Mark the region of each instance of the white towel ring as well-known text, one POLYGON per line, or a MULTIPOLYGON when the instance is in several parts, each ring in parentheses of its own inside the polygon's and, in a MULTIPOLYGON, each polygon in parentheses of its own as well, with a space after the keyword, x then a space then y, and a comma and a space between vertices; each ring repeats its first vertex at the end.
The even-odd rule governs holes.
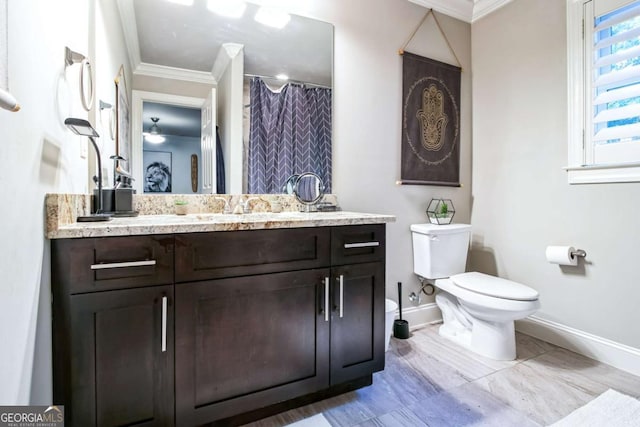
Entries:
POLYGON ((115 140, 116 128, 116 118, 115 109, 111 108, 109 112, 109 131, 111 140, 115 140))
POLYGON ((79 83, 80 89, 81 100, 83 107, 86 111, 90 111, 92 109, 94 100, 94 82, 92 68, 91 64, 87 58, 83 58, 81 62, 81 67, 79 83), (88 67, 89 81, 90 81, 89 90, 89 98, 87 101, 87 95, 85 92, 85 87, 84 83, 85 77, 85 71, 88 67))

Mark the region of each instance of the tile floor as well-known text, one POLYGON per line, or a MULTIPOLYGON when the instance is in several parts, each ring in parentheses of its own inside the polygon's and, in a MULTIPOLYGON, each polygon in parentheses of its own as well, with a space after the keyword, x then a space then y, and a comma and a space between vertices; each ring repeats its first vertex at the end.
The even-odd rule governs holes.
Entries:
POLYGON ((640 378, 532 337, 517 332, 518 360, 507 362, 494 361, 472 353, 440 337, 437 331, 438 325, 429 325, 412 331, 412 337, 407 340, 391 339, 391 348, 386 354, 386 369, 374 375, 373 385, 248 424, 252 427, 280 427, 322 412, 332 426, 348 427, 393 426, 403 427, 478 426, 516 427, 545 426, 558 420, 610 388, 637 398, 640 397, 640 378))

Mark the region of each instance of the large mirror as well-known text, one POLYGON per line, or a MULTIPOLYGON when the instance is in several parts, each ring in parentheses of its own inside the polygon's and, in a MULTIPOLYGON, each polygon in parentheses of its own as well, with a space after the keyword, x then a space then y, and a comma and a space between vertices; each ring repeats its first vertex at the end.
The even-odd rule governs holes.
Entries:
POLYGON ((331 186, 331 116, 333 53, 333 25, 301 16, 290 15, 281 29, 258 22, 259 5, 249 2, 239 18, 226 17, 210 9, 207 5, 224 1, 194 0, 192 5, 184 5, 168 0, 117 0, 134 73, 132 170, 136 179, 134 186, 140 193, 144 192, 146 168, 156 158, 171 158, 172 193, 280 193, 289 175, 310 172, 320 175, 329 193, 331 186), (187 139, 200 138, 206 124, 196 120, 183 120, 179 117, 190 116, 204 105, 213 109, 213 135, 218 134, 218 144, 174 153, 170 146, 187 139), (159 127, 171 144, 150 144, 142 137, 159 127), (201 173, 207 164, 216 164, 218 173, 212 186, 201 173), (274 122, 287 109, 296 111, 296 115, 274 122), (286 142, 300 139, 298 145, 285 146, 286 142), (197 171, 196 183, 193 178, 194 166, 197 171), (205 98, 213 95, 213 103, 205 98), (257 131, 250 135, 252 125, 257 131))

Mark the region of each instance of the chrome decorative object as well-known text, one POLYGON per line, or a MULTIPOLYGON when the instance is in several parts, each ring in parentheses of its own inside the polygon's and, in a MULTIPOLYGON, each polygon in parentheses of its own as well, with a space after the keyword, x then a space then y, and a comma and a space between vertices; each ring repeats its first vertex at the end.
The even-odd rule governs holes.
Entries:
POLYGON ((82 104, 85 111, 89 111, 93 108, 94 98, 94 91, 95 87, 92 66, 88 58, 80 53, 72 51, 69 47, 65 47, 65 67, 80 63, 81 65, 79 84, 80 95, 82 104), (85 85, 85 73, 87 71, 89 83, 85 85), (85 88, 88 87, 89 95, 87 95, 85 88))
POLYGON ((302 208, 301 211, 308 212, 317 210, 314 205, 320 201, 324 195, 325 186, 321 178, 317 175, 313 173, 307 172, 298 176, 293 187, 293 192, 298 202, 302 204, 302 208))

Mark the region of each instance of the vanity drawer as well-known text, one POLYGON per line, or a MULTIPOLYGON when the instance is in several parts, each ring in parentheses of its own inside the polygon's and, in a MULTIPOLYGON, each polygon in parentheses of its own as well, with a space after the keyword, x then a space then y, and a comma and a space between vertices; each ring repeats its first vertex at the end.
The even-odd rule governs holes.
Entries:
POLYGON ((279 229, 182 234, 175 235, 176 247, 176 283, 286 271, 309 269, 329 266, 330 259, 330 229, 323 227, 313 228, 279 229))
POLYGON ((170 235, 151 235, 143 236, 112 237, 52 240, 52 266, 53 278, 57 286, 72 294, 173 283, 174 249, 174 238, 170 235))
POLYGON ((385 224, 376 224, 374 225, 360 225, 333 227, 331 241, 331 265, 341 265, 380 261, 385 261, 385 224))

